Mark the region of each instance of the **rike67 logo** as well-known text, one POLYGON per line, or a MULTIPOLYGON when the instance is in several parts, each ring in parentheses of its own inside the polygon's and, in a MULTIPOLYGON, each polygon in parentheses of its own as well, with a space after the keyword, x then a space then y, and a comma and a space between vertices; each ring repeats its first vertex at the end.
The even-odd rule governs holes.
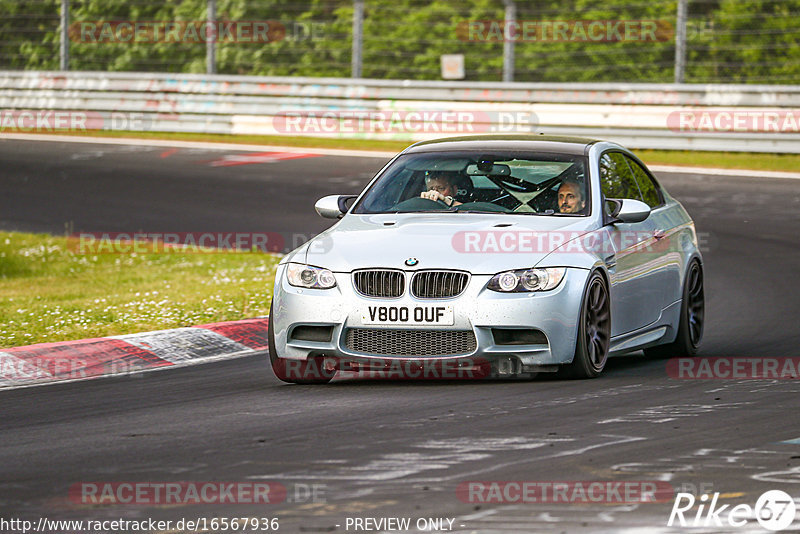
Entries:
POLYGON ((784 491, 778 490, 770 490, 762 494, 758 499, 754 507, 747 504, 739 504, 732 507, 730 504, 718 505, 720 493, 714 492, 710 500, 708 495, 703 495, 698 499, 691 493, 677 493, 668 521, 666 526, 697 527, 716 527, 735 528, 747 526, 749 521, 755 519, 762 528, 771 531, 780 531, 789 528, 795 520, 796 505, 792 497, 784 491), (698 504, 696 512, 692 511, 696 504, 698 504))

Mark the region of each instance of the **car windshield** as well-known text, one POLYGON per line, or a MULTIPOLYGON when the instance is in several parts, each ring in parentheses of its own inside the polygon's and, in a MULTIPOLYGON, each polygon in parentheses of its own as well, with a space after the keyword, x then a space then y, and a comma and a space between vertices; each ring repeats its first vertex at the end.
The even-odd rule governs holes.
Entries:
POLYGON ((574 216, 586 216, 590 211, 586 160, 585 156, 545 153, 495 151, 485 154, 470 152, 439 152, 400 155, 371 186, 352 212, 359 214, 425 212, 473 213, 478 212, 574 216))

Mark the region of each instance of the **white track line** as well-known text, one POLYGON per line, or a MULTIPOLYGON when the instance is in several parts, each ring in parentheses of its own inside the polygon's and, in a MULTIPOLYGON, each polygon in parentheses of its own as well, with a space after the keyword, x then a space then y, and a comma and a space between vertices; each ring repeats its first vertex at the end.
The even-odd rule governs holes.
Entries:
MULTIPOLYGON (((228 143, 151 139, 93 137, 39 134, 18 134, 2 133, 0 139, 100 144, 204 149, 215 150, 264 152, 265 151, 278 151, 296 153, 310 153, 323 155, 388 159, 392 158, 397 152, 301 147, 294 147, 228 143)), ((800 173, 773 171, 674 166, 658 165, 647 165, 652 171, 657 172, 743 177, 764 178, 800 179, 800 173)))
POLYGON ((190 141, 159 139, 113 138, 39 134, 16 134, 4 133, 0 135, 0 140, 5 139, 58 142, 67 142, 117 145, 166 147, 187 148, 232 151, 250 151, 254 152, 277 151, 297 153, 310 153, 324 155, 388 159, 395 156, 397 152, 319 148, 305 147, 294 147, 229 143, 190 141))
POLYGON ((656 165, 648 165, 649 169, 655 172, 714 175, 721 176, 751 177, 766 178, 800 179, 800 173, 775 171, 751 170, 693 167, 656 165))

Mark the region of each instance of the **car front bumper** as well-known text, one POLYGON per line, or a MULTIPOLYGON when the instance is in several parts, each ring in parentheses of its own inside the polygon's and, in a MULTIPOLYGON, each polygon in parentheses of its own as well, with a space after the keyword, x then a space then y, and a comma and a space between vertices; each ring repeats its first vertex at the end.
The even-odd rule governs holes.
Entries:
POLYGON ((368 298, 356 292, 350 273, 335 273, 337 285, 330 289, 308 289, 291 286, 285 277, 286 265, 282 263, 277 270, 270 327, 274 332, 277 356, 289 360, 306 360, 312 357, 321 357, 347 361, 394 360, 433 361, 492 361, 504 358, 514 358, 528 371, 571 362, 575 352, 580 305, 589 270, 568 267, 564 278, 558 287, 550 291, 523 293, 499 293, 486 288, 492 275, 472 275, 465 290, 457 297, 445 299, 421 299, 411 296, 407 290, 401 298, 368 298), (397 355, 358 351, 348 347, 346 337, 348 330, 361 328, 386 330, 471 331, 475 338, 474 350, 464 353, 423 356, 413 354, 397 355), (365 325, 362 318, 367 306, 383 305, 415 307, 435 304, 453 306, 454 324, 445 326, 365 325), (545 335, 544 341, 531 344, 506 344, 496 339, 492 329, 537 330, 545 335), (331 327, 330 341, 296 339, 293 334, 301 326, 331 327))

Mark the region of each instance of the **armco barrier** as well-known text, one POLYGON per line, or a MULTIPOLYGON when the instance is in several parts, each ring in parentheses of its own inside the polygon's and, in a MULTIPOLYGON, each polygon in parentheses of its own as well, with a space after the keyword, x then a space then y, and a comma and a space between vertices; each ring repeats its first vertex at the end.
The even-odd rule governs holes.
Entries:
MULTIPOLYGON (((653 148, 800 153, 800 126, 782 128, 779 133, 769 128, 748 126, 738 131, 723 131, 718 125, 710 131, 684 131, 675 129, 677 112, 693 111, 710 113, 712 117, 728 112, 788 115, 800 120, 800 86, 734 85, 497 83, 316 78, 264 77, 185 74, 74 72, 0 71, 0 110, 53 110, 95 113, 108 129, 245 134, 269 134, 375 139, 420 140, 451 135, 486 133, 537 133, 577 135, 615 140, 633 148, 653 148), (305 120, 288 128, 285 114, 341 114, 330 129, 305 120), (372 116, 355 128, 344 123, 356 114, 372 116), (448 117, 471 117, 458 127, 448 127, 448 117), (393 117, 401 122, 410 117, 409 123, 390 128, 393 117)), ((0 123, 0 132, 12 129, 6 121, 0 123)))

